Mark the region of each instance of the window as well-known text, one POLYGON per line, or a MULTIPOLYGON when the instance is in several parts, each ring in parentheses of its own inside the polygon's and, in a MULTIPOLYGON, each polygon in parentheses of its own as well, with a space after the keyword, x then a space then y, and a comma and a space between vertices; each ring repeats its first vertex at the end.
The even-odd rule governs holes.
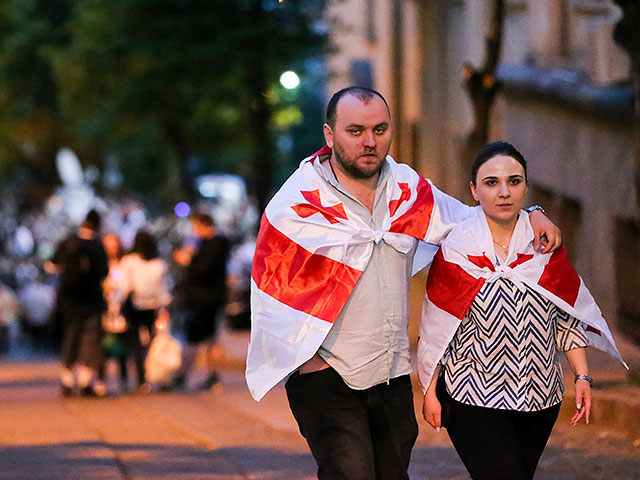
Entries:
POLYGON ((370 88, 373 88, 373 72, 371 64, 369 60, 355 60, 351 62, 350 69, 350 78, 353 85, 370 88))
POLYGON ((366 0, 365 3, 366 27, 366 35, 367 41, 373 43, 377 41, 375 22, 375 0, 366 0))

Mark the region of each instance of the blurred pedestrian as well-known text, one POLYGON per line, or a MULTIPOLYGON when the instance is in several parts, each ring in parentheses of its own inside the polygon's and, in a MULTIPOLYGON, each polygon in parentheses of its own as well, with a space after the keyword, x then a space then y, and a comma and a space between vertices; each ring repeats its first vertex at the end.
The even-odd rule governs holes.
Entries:
POLYGON ((51 320, 56 301, 56 294, 55 287, 43 280, 37 269, 31 278, 25 281, 18 291, 18 299, 21 319, 24 330, 28 334, 33 347, 37 350, 52 348, 54 347, 52 339, 53 335, 53 327, 51 320))
POLYGON ((121 240, 118 234, 111 232, 103 234, 102 241, 108 260, 109 272, 103 283, 104 296, 107 303, 107 309, 102 318, 103 336, 102 340, 103 356, 98 372, 99 381, 94 385, 97 395, 106 394, 106 364, 109 359, 113 359, 117 362, 120 388, 126 390, 128 386, 128 369, 127 360, 128 356, 126 332, 129 327, 121 311, 122 303, 126 296, 124 275, 121 266, 121 262, 124 252, 121 240))
POLYGON ((191 230, 196 241, 196 245, 188 245, 174 252, 174 261, 186 268, 181 288, 185 315, 185 333, 187 345, 183 352, 183 366, 176 382, 177 386, 184 386, 195 362, 198 350, 205 359, 207 374, 205 381, 200 385, 200 389, 211 389, 219 384, 218 368, 217 364, 221 355, 215 344, 217 329, 217 316, 226 303, 226 290, 227 264, 230 252, 230 243, 227 238, 217 233, 211 216, 202 213, 191 217, 191 230))
POLYGON ((237 330, 245 330, 250 329, 250 306, 251 274, 252 262, 255 251, 256 241, 255 237, 250 237, 245 239, 242 243, 233 249, 228 264, 228 300, 225 308, 225 312, 230 328, 237 330))
POLYGON ((102 283, 108 272, 108 266, 106 254, 98 235, 100 228, 101 218, 97 211, 91 209, 75 234, 70 235, 59 244, 52 258, 45 265, 46 271, 59 273, 59 283, 57 295, 57 307, 62 320, 63 335, 61 349, 62 368, 61 375, 61 389, 64 396, 71 395, 76 384, 82 395, 96 395, 92 385, 101 361, 101 314, 106 310, 106 303, 103 296, 102 283))
POLYGON ((470 188, 474 197, 480 204, 466 221, 454 227, 444 241, 431 266, 427 282, 427 293, 418 349, 418 373, 425 392, 423 414, 426 421, 436 429, 445 427, 457 452, 474 480, 531 480, 558 415, 564 391, 563 374, 555 351, 563 351, 575 375, 576 411, 571 420, 574 425, 583 418, 589 423, 591 404, 591 384, 585 352, 587 346, 596 346, 622 361, 608 327, 591 295, 567 260, 564 247, 545 255, 533 248, 533 235, 528 213, 522 209, 527 191, 526 160, 511 144, 496 141, 481 148, 472 167, 470 188))
POLYGON ((8 286, 0 283, 0 354, 5 353, 10 349, 11 341, 12 340, 11 329, 15 326, 18 310, 18 302, 16 296, 8 286))
POLYGON ((131 252, 123 257, 120 263, 120 268, 123 273, 125 302, 123 311, 128 323, 128 328, 126 332, 127 344, 133 352, 137 376, 138 388, 141 393, 150 393, 151 385, 146 382, 144 363, 147 350, 154 333, 154 324, 160 312, 165 313, 172 300, 168 267, 165 261, 160 259, 156 240, 150 232, 141 229, 136 234, 131 252))

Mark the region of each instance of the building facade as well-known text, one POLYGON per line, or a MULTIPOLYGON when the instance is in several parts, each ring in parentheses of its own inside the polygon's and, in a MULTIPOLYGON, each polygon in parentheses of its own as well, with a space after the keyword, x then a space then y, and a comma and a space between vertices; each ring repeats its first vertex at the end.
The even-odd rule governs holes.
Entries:
MULTIPOLYGON (((629 325, 640 331, 640 241, 636 178, 639 166, 634 163, 632 147, 632 96, 628 82, 630 71, 628 58, 613 40, 612 31, 621 14, 611 0, 506 0, 501 55, 495 78, 500 86, 491 112, 489 141, 503 139, 514 144, 529 161, 530 202, 543 205, 552 219, 560 225, 570 258, 595 296, 605 316, 624 333, 629 325)), ((347 0, 330 3, 329 14, 335 21, 332 33, 336 50, 329 63, 333 75, 328 87, 331 92, 350 84, 368 85, 384 93, 392 108, 394 135, 393 156, 415 168, 446 192, 468 200, 468 166, 461 158, 462 148, 475 120, 463 76, 465 65, 482 66, 486 53, 486 36, 493 17, 495 0, 347 0)))

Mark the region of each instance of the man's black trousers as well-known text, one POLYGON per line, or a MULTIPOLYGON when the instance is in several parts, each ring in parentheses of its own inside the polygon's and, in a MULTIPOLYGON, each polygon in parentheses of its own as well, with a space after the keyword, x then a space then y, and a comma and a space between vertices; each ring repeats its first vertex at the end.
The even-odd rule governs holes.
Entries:
POLYGON ((102 351, 100 343, 102 333, 100 315, 94 314, 83 318, 73 317, 65 318, 65 322, 63 325, 63 335, 60 354, 62 363, 66 368, 71 369, 76 362, 97 370, 102 360, 102 351))
POLYGON ((334 369, 327 368, 319 371, 305 374, 294 373, 285 384, 290 407, 318 465, 318 480, 406 480, 411 451, 416 440, 418 431, 414 410, 412 389, 409 374, 364 390, 350 389, 334 369))

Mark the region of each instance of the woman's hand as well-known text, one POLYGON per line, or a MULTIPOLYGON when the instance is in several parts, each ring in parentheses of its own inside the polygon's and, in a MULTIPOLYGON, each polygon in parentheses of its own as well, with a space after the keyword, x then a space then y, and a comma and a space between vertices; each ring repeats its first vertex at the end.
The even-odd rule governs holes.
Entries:
POLYGON ((571 420, 572 425, 575 425, 584 417, 587 424, 589 424, 591 404, 591 384, 588 380, 588 367, 586 359, 585 347, 571 349, 565 352, 568 361, 576 377, 575 383, 576 405, 577 411, 573 416, 571 420), (577 378, 579 377, 587 377, 585 378, 577 378))
POLYGON ((575 425, 584 417, 587 424, 589 424, 591 404, 591 387, 588 381, 584 379, 578 379, 575 384, 576 404, 576 411, 571 420, 572 425, 575 425))
POLYGON ((535 210, 529 214, 529 218, 534 234, 533 246, 535 251, 538 251, 542 245, 541 253, 548 253, 553 251, 561 246, 561 230, 539 210, 535 210))
POLYGON ((439 432, 441 428, 441 412, 442 410, 441 405, 436 395, 435 388, 429 388, 425 394, 424 399, 423 408, 422 410, 424 419, 435 429, 439 432))

